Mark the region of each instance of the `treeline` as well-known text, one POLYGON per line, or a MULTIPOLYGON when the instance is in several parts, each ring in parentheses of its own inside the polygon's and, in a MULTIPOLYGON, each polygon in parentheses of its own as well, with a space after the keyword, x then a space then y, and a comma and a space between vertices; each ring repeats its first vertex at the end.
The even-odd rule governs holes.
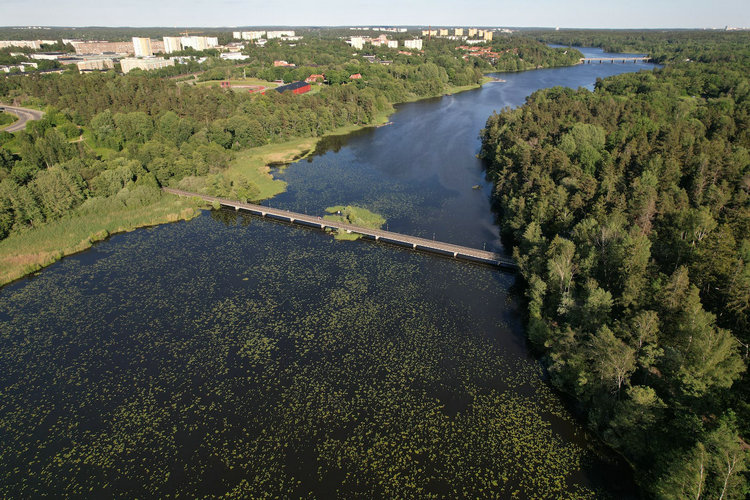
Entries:
POLYGON ((750 434, 750 393, 746 369, 750 332, 750 65, 696 64, 670 66, 655 72, 622 75, 597 82, 595 92, 557 88, 534 93, 523 107, 493 115, 482 132, 483 148, 505 230, 509 235, 526 284, 529 340, 543 355, 553 384, 575 397, 593 429, 634 464, 641 485, 651 497, 747 499, 748 438, 750 434))
POLYGON ((492 50, 502 55, 492 66, 499 71, 521 71, 545 67, 557 67, 577 64, 584 55, 577 50, 562 48, 552 48, 531 38, 515 35, 511 36, 501 36, 491 43, 492 50))
POLYGON ((721 62, 747 64, 750 57, 746 48, 750 45, 750 32, 744 31, 725 32, 710 30, 650 30, 561 30, 559 31, 543 31, 529 33, 539 40, 550 43, 583 47, 598 47, 608 52, 621 53, 644 53, 650 55, 656 63, 695 61, 708 63, 721 62))

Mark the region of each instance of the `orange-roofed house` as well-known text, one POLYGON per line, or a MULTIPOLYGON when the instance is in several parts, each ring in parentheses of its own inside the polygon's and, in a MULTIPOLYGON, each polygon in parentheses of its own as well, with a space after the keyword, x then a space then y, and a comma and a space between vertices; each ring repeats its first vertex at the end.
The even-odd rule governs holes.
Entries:
POLYGON ((309 76, 309 77, 305 79, 305 82, 310 83, 315 83, 319 81, 324 81, 324 77, 325 78, 323 74, 314 74, 309 76))

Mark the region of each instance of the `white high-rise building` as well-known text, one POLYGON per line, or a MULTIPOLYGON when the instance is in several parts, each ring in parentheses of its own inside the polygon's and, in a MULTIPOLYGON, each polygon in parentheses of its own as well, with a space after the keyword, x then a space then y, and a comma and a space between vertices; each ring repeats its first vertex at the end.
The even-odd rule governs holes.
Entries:
POLYGON ((270 40, 270 39, 286 37, 294 37, 295 35, 295 31, 268 31, 266 34, 266 38, 270 40))
POLYGON ((365 37, 351 37, 350 42, 349 42, 352 47, 357 49, 360 50, 363 48, 365 41, 365 37))
POLYGON ((122 71, 126 74, 132 70, 137 68, 146 71, 164 68, 170 66, 174 66, 175 62, 173 59, 166 59, 159 57, 146 59, 126 58, 120 61, 122 71))
POLYGON ((218 46, 218 38, 216 37, 191 36, 189 37, 181 37, 180 40, 182 47, 185 48, 190 47, 197 51, 202 51, 214 47, 218 46))
POLYGON ((204 37, 189 36, 187 37, 181 37, 181 44, 183 48, 191 48, 197 51, 201 51, 207 48, 204 37))
POLYGON ((148 38, 133 37, 132 40, 134 49, 134 53, 136 57, 149 57, 153 56, 153 53, 151 45, 151 40, 148 38))
POLYGON ((266 31, 249 31, 247 32, 241 32, 241 38, 245 40, 256 40, 261 39, 265 34, 266 36, 266 31))
POLYGON ((163 37, 164 49, 167 54, 170 54, 174 52, 178 52, 182 50, 182 45, 180 37, 163 37))
POLYGON ((416 39, 412 40, 405 40, 404 45, 405 48, 411 49, 422 50, 423 42, 421 39, 416 39))
POLYGON ((234 31, 233 34, 233 39, 254 40, 259 39, 263 37, 266 33, 266 31, 234 31))

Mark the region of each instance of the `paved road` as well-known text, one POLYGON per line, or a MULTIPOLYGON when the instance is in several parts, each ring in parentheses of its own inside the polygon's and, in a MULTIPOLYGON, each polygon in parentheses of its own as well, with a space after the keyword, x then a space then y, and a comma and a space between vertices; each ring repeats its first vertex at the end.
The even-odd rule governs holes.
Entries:
POLYGON ((44 112, 32 109, 9 106, 0 103, 0 107, 4 108, 4 111, 11 113, 19 117, 19 120, 10 125, 6 128, 1 130, 8 132, 16 132, 24 129, 26 124, 30 120, 39 120, 44 114, 44 112))

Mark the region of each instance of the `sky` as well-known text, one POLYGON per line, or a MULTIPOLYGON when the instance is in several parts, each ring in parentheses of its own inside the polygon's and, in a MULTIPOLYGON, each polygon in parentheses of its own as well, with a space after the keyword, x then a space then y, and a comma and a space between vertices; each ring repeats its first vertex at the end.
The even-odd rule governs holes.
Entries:
POLYGON ((456 0, 152 0, 75 0, 71 2, 56 0, 0 0, 0 26, 109 26, 162 27, 305 26, 348 26, 403 25, 593 28, 699 28, 750 27, 750 0, 474 0, 467 2, 456 0))

